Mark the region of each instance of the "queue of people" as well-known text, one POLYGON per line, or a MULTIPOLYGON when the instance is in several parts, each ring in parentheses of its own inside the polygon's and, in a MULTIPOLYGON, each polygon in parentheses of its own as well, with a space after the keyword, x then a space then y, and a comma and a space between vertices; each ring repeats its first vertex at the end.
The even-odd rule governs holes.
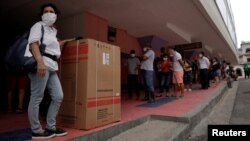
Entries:
POLYGON ((227 80, 230 78, 236 78, 236 74, 233 71, 232 67, 229 63, 224 60, 222 62, 215 57, 211 58, 207 57, 204 52, 200 52, 197 56, 192 59, 185 57, 183 58, 181 54, 173 48, 168 48, 162 47, 160 50, 160 56, 155 58, 155 53, 148 44, 147 46, 143 48, 143 56, 141 57, 136 56, 134 50, 131 50, 130 55, 132 56, 127 60, 128 68, 128 85, 129 99, 132 99, 132 88, 135 88, 136 92, 136 100, 139 100, 140 94, 138 91, 140 90, 140 75, 137 74, 142 74, 142 80, 143 88, 145 92, 145 96, 142 100, 148 101, 150 103, 155 102, 155 97, 161 97, 164 95, 167 97, 173 96, 179 98, 184 97, 184 93, 192 91, 193 83, 200 83, 200 89, 207 90, 210 86, 210 81, 212 86, 213 87, 217 87, 222 80, 227 80), (132 83, 131 78, 131 70, 136 70, 136 81, 132 83), (159 92, 155 93, 155 87, 158 85, 155 83, 158 83, 159 92), (171 88, 173 88, 173 92, 169 92, 171 88), (131 60, 137 60, 133 62, 131 60))

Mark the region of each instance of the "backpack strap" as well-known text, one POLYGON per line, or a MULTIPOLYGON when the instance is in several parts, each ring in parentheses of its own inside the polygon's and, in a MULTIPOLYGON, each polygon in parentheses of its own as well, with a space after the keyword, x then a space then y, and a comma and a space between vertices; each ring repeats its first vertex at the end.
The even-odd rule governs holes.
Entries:
POLYGON ((43 55, 45 52, 46 45, 43 44, 44 34, 44 27, 41 23, 41 36, 40 43, 39 47, 41 55, 43 55))
POLYGON ((41 45, 43 43, 44 33, 44 27, 41 23, 41 31, 42 35, 40 41, 41 45))
POLYGON ((41 30, 42 36, 41 34, 40 44, 39 48, 42 56, 44 56, 48 57, 53 60, 56 61, 57 61, 57 56, 49 54, 45 52, 46 45, 43 45, 44 34, 45 30, 44 31, 44 27, 41 23, 41 30))
MULTIPOLYGON (((44 46, 44 52, 42 48, 41 49, 42 42, 43 44, 44 34, 44 27, 41 23, 41 33, 42 35, 41 36, 39 48, 40 49, 40 53, 42 53, 42 56, 45 51, 46 46, 44 46)), ((31 48, 29 48, 29 50, 32 54, 31 48)))

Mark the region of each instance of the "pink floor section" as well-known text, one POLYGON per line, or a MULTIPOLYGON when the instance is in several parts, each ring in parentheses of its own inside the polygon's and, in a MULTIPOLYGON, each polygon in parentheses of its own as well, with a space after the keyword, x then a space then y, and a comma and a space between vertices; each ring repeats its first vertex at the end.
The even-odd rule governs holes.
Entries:
MULTIPOLYGON (((80 130, 65 128, 64 129, 68 131, 69 135, 61 137, 56 137, 50 140, 56 141, 60 141, 69 139, 88 134, 114 125, 119 124, 142 117, 148 115, 153 115, 151 114, 160 115, 171 116, 182 117, 197 107, 201 104, 210 96, 216 93, 216 91, 220 88, 225 86, 225 82, 222 82, 216 87, 211 86, 208 90, 199 90, 201 89, 194 90, 190 92, 185 92, 185 96, 184 97, 156 107, 145 107, 137 106, 144 103, 146 103, 146 101, 127 100, 123 99, 122 100, 122 110, 122 121, 118 122, 101 127, 93 129, 88 131, 80 130)), ((27 118, 27 113, 20 114, 10 113, 1 113, 0 118, 0 133, 11 131, 19 129, 29 128, 29 124, 27 118)))

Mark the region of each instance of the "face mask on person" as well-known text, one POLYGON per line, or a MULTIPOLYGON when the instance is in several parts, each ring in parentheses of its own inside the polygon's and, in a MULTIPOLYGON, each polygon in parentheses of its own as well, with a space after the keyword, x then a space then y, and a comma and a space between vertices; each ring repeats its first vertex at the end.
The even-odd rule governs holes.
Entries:
POLYGON ((57 18, 57 15, 54 13, 44 13, 42 16, 42 20, 46 25, 50 26, 54 24, 57 18))
POLYGON ((164 62, 165 61, 169 59, 166 57, 163 58, 164 62))
POLYGON ((144 47, 143 50, 145 52, 149 49, 146 47, 144 47))
POLYGON ((131 57, 135 57, 135 54, 130 54, 131 57))

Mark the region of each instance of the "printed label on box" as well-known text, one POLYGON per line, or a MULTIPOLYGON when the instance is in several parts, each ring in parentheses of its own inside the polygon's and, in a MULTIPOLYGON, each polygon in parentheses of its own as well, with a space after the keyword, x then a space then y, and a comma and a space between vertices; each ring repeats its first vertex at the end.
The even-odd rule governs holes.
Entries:
POLYGON ((103 53, 103 61, 102 59, 103 65, 109 65, 109 61, 110 55, 107 53, 103 53))

